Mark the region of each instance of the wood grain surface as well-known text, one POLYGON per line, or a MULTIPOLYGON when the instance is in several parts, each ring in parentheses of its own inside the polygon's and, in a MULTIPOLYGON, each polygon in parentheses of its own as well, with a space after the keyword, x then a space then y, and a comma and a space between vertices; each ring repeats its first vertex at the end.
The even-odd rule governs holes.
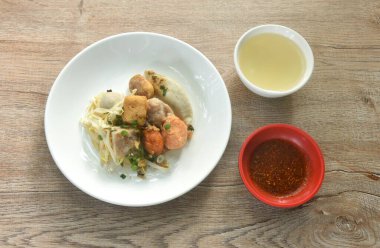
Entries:
POLYGON ((380 247, 380 2, 376 0, 360 0, 228 1, 195 0, 191 1, 165 1, 80 0, 76 1, 0 0, 0 139, 0 247, 257 247, 380 247), (187 42, 201 51, 213 62, 224 78, 231 98, 233 117, 231 137, 224 155, 215 170, 195 189, 179 198, 157 206, 141 208, 130 208, 111 205, 92 198, 74 187, 60 172, 50 154, 45 140, 43 120, 46 100, 55 78, 66 63, 77 53, 90 44, 109 35, 131 31, 150 31, 171 35, 187 42), (288 210, 275 209, 260 202, 251 196, 242 183, 237 169, 237 157, 241 143, 250 132, 263 125, 277 122, 293 124, 307 131, 317 140, 325 156, 326 168, 325 179, 321 189, 315 198, 303 206, 288 210), (240 35, 251 27, 266 23, 275 23, 288 26, 300 32, 310 43, 315 55, 315 71, 309 84, 294 95, 279 99, 265 99, 250 92, 239 81, 233 65, 233 48, 240 35))

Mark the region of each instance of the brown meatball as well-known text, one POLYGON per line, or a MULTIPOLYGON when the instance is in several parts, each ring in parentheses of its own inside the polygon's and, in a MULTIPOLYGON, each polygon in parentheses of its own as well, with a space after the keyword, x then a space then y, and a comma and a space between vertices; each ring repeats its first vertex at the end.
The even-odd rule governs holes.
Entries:
POLYGON ((166 148, 171 149, 177 149, 181 148, 186 144, 188 135, 187 130, 187 126, 181 119, 174 115, 169 115, 165 120, 163 124, 162 133, 163 138, 164 136, 165 144, 166 148))
POLYGON ((124 98, 124 102, 123 106, 124 110, 122 117, 124 122, 131 124, 132 123, 137 121, 138 125, 142 126, 143 125, 145 124, 147 113, 147 99, 145 96, 141 96, 131 95, 132 96, 127 96, 124 98))
POLYGON ((138 95, 142 96, 146 96, 148 99, 154 96, 154 89, 152 84, 143 76, 139 74, 137 74, 130 79, 129 84, 129 89, 132 93, 133 90, 136 90, 135 94, 138 95))
POLYGON ((144 130, 143 133, 143 144, 146 151, 150 154, 155 155, 159 155, 163 153, 164 147, 164 141, 160 131, 156 130, 144 130))

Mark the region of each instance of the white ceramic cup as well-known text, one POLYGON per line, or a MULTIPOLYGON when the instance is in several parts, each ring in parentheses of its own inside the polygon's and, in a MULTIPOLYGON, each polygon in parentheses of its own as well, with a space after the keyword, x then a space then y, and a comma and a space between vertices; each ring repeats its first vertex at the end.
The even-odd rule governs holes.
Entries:
POLYGON ((234 61, 236 70, 241 80, 248 89, 255 93, 264 97, 274 98, 281 97, 291 94, 295 92, 301 88, 307 83, 311 76, 314 66, 314 58, 313 53, 308 43, 300 34, 293 30, 287 27, 279 25, 271 24, 267 24, 254 27, 243 34, 238 41, 235 47, 234 54, 234 61), (252 37, 264 33, 272 33, 281 35, 293 41, 301 50, 305 57, 306 63, 306 68, 304 74, 297 84, 292 88, 288 90, 284 91, 276 91, 264 89, 258 86, 254 82, 250 82, 244 75, 240 68, 238 57, 239 55, 239 50, 242 44, 248 39, 252 37))

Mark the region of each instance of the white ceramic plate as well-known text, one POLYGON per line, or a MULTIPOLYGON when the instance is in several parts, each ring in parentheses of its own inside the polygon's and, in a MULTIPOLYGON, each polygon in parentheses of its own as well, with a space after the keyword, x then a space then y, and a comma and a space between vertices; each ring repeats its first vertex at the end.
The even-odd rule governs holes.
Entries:
POLYGON ((144 206, 162 203, 180 196, 198 185, 216 166, 224 151, 229 138, 231 126, 231 104, 223 79, 210 61, 200 52, 186 43, 171 37, 153 33, 144 33, 139 32, 121 34, 109 37, 92 44, 74 57, 64 68, 55 81, 47 100, 45 116, 45 134, 50 151, 57 165, 67 179, 84 192, 100 200, 115 204, 127 206, 144 206), (189 96, 194 111, 193 124, 195 131, 193 137, 189 143, 180 151, 170 155, 171 169, 168 173, 158 176, 152 175, 144 180, 136 180, 132 178, 121 179, 117 172, 110 173, 100 165, 95 149, 87 145, 86 137, 83 133, 79 121, 93 96, 108 89, 115 91, 126 93, 130 77, 138 73, 142 73, 146 69, 152 69, 162 74, 173 78, 183 85, 189 96))

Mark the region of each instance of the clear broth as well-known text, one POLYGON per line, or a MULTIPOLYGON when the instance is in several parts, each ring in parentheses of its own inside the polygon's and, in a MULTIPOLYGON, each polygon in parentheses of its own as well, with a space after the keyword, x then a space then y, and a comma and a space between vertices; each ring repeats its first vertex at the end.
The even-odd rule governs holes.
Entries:
POLYGON ((239 65, 244 75, 249 81, 263 89, 277 91, 285 91, 294 88, 298 83, 304 74, 306 66, 306 61, 304 55, 298 45, 289 39, 281 35, 269 33, 266 33, 248 38, 241 46, 239 50, 239 65))

